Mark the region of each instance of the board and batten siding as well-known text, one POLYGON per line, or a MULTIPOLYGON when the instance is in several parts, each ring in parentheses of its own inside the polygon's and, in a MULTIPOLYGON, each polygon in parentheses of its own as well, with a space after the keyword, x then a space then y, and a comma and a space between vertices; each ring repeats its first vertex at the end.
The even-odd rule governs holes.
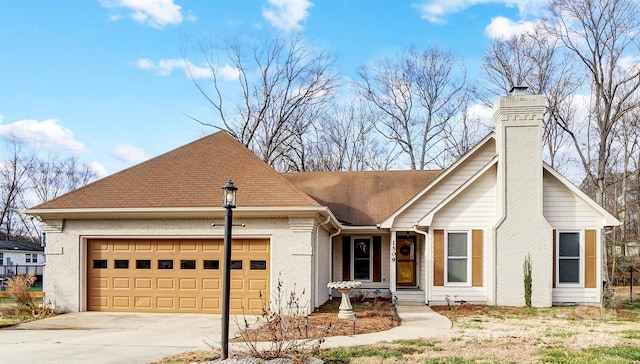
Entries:
POLYGON ((394 227, 400 229, 404 228, 411 229, 415 223, 423 217, 438 204, 463 184, 478 171, 488 163, 495 155, 495 141, 491 139, 460 165, 453 169, 449 174, 422 197, 397 217, 394 222, 394 227))

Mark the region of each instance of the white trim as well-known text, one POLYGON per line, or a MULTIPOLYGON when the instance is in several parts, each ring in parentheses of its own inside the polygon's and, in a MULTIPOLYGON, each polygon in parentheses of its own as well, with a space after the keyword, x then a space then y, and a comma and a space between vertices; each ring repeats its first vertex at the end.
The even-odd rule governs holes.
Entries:
POLYGON ((474 182, 482 176, 498 162, 498 157, 494 156, 488 163, 475 173, 461 185, 456 189, 421 218, 418 220, 417 225, 420 226, 430 226, 432 223, 436 213, 437 213, 441 210, 456 197, 464 191, 474 182))
POLYGON ((556 229, 556 245, 555 249, 556 253, 554 258, 556 266, 556 273, 554 278, 557 288, 584 288, 584 281, 585 243, 584 230, 570 229, 562 229, 564 230, 556 229), (563 283, 559 281, 560 273, 560 233, 577 233, 579 238, 578 274, 578 283, 563 283))
POLYGON ((471 257, 471 248, 472 250, 471 241, 471 230, 451 229, 453 230, 444 230, 444 257, 445 261, 444 268, 444 285, 451 287, 471 287, 472 284, 471 279, 471 257), (466 233, 466 239, 467 246, 466 265, 467 267, 466 272, 466 282, 449 282, 448 279, 449 260, 448 243, 449 233, 466 233))
POLYGON ((588 196, 567 179, 545 162, 543 162, 543 169, 553 176, 555 178, 574 195, 589 206, 597 213, 602 216, 602 222, 603 226, 618 226, 623 225, 621 221, 607 211, 588 196))
POLYGON ((373 282, 373 236, 367 236, 351 236, 351 242, 350 246, 351 250, 351 259, 350 276, 352 280, 357 280, 363 282, 373 282), (355 239, 368 240, 369 242, 369 250, 368 254, 369 266, 369 279, 357 279, 355 276, 355 263, 356 259, 355 254, 355 239))
POLYGON ((482 148, 488 141, 495 138, 495 132, 491 132, 480 141, 471 149, 455 162, 450 167, 446 169, 424 188, 410 199, 383 221, 380 225, 381 228, 390 228, 393 226, 395 218, 418 200, 422 198, 426 193, 450 174, 468 159, 478 150, 482 148))

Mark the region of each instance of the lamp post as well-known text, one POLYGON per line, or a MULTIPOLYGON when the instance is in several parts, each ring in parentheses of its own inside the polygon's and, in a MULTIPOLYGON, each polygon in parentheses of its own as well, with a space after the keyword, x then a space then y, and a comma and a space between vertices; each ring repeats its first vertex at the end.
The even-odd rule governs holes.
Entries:
POLYGON ((223 206, 225 209, 225 233, 224 237, 223 288, 222 313, 222 333, 221 346, 222 344, 221 357, 223 360, 228 358, 229 317, 230 287, 231 244, 232 238, 232 222, 233 216, 232 209, 235 208, 237 187, 236 188, 231 180, 223 187, 223 206))

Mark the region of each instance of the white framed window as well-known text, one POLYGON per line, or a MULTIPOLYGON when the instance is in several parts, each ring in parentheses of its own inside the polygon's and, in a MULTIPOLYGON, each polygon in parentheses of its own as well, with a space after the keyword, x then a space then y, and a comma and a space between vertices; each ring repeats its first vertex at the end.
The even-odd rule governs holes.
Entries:
POLYGON ((470 254, 471 248, 470 234, 469 231, 447 231, 445 245, 445 254, 446 258, 445 271, 446 285, 462 285, 466 286, 470 284, 471 264, 470 254))
POLYGON ((583 237, 581 231, 558 231, 556 253, 557 264, 556 281, 559 286, 578 286, 582 285, 582 278, 583 274, 582 270, 583 264, 583 237))
POLYGON ((353 279, 359 281, 372 281, 372 241, 371 237, 354 237, 352 241, 352 250, 353 256, 352 275, 353 279))
POLYGON ((30 253, 26 253, 25 262, 27 263, 31 263, 31 255, 30 253))
POLYGON ((38 258, 37 253, 33 253, 32 256, 32 263, 36 263, 38 262, 38 258))
POLYGON ((0 252, 0 266, 4 265, 4 253, 2 252, 0 252))

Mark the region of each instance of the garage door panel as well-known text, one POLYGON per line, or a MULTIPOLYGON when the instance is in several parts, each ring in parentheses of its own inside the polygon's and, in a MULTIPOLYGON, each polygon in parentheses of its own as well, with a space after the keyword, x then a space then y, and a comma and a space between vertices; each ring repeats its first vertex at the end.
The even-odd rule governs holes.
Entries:
POLYGON ((191 290, 196 290, 197 288, 197 279, 195 278, 182 278, 180 279, 179 280, 179 289, 188 291, 191 290))
POLYGON ((156 282, 157 284, 156 289, 161 290, 167 290, 165 289, 173 290, 175 287, 175 283, 173 278, 158 278, 156 282))
POLYGON ((180 297, 179 300, 179 308, 182 309, 186 309, 190 310, 198 308, 197 307, 197 298, 195 297, 180 297))
POLYGON ((216 290, 216 291, 221 289, 221 279, 217 279, 205 278, 202 281, 203 291, 212 290, 216 290))
POLYGON ((175 305, 176 298, 172 296, 171 297, 165 296, 166 297, 160 296, 156 298, 156 307, 159 309, 168 310, 168 309, 172 310, 176 308, 175 305))
POLYGON ((152 304, 153 298, 150 296, 137 296, 135 297, 134 298, 134 308, 139 309, 150 309, 152 308, 152 304))
POLYGON ((131 309, 131 297, 127 296, 114 296, 113 299, 113 307, 119 309, 131 309))
POLYGON ((130 289, 130 283, 131 279, 127 277, 114 277, 113 280, 113 288, 116 289, 130 289))
MULTIPOLYGON (((170 312, 196 312, 219 313, 221 309, 222 264, 223 244, 222 239, 90 239, 87 243, 87 310, 106 311, 170 312)), ((269 241, 265 239, 233 240, 232 259, 236 268, 231 271, 231 301, 230 309, 232 313, 260 313, 262 306, 260 291, 268 298, 269 276, 269 241)))
POLYGON ((143 289, 151 289, 152 287, 152 280, 153 279, 144 277, 145 278, 140 278, 136 277, 134 280, 135 284, 135 286, 134 286, 136 290, 143 289))

